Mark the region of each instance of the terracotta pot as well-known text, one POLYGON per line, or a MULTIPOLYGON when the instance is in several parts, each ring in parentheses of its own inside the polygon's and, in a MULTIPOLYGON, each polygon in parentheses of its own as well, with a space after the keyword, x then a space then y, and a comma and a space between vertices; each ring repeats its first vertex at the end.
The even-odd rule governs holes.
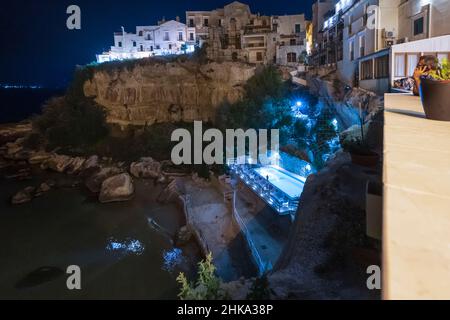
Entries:
POLYGON ((379 156, 376 152, 372 152, 369 154, 362 154, 350 153, 351 155, 352 163, 355 164, 367 167, 374 167, 378 164, 379 160, 379 156))
POLYGON ((420 87, 420 94, 422 102, 426 117, 431 120, 450 121, 450 81, 436 81, 424 78, 422 77, 420 87))

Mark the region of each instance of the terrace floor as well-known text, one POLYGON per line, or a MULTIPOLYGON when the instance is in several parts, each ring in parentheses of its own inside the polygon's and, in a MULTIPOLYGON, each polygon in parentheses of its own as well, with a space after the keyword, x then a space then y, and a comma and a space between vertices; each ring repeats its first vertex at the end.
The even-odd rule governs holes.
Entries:
POLYGON ((244 222, 252 241, 262 260, 266 265, 266 269, 270 269, 274 266, 288 241, 290 229, 292 225, 290 216, 281 216, 273 209, 264 202, 246 185, 241 182, 238 186, 236 194, 236 209, 243 222, 244 222))

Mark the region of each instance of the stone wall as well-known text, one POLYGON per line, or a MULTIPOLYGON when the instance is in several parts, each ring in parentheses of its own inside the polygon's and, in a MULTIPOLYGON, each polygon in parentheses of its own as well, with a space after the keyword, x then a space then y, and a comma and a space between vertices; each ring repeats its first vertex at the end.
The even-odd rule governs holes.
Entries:
POLYGON ((123 125, 150 125, 156 122, 175 122, 182 121, 191 122, 195 120, 214 121, 216 108, 225 101, 233 103, 242 98, 244 90, 243 86, 246 82, 255 72, 255 67, 246 64, 229 62, 221 63, 198 64, 194 62, 189 61, 185 62, 173 62, 138 65, 131 70, 119 67, 108 71, 101 69, 95 71, 92 79, 83 84, 86 97, 95 97, 96 102, 107 109, 108 122, 123 125))

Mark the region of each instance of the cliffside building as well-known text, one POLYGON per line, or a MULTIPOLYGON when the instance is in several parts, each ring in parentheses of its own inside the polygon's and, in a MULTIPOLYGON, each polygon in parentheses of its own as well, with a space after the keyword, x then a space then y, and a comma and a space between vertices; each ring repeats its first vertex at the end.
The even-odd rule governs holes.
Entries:
POLYGON ((342 81, 352 86, 357 86, 380 94, 389 91, 395 80, 412 76, 414 70, 421 55, 434 55, 440 59, 449 58, 450 46, 450 24, 445 22, 450 18, 450 3, 446 0, 343 0, 337 1, 319 0, 313 7, 313 25, 320 29, 314 35, 314 46, 311 59, 316 67, 326 67, 335 70, 342 81), (331 2, 335 2, 334 8, 324 14, 325 9, 331 2))
POLYGON ((303 15, 275 16, 265 16, 252 13, 248 5, 235 1, 222 8, 210 11, 186 11, 186 18, 189 35, 193 37, 199 46, 207 43, 207 51, 209 59, 232 61, 244 61, 250 63, 261 64, 276 63, 284 65, 291 64, 298 64, 301 60, 302 53, 306 51, 306 30, 308 22, 303 15))
POLYGON ((97 62, 100 63, 109 61, 130 59, 134 59, 173 54, 189 53, 194 51, 194 41, 189 41, 189 36, 186 25, 182 23, 178 20, 161 21, 155 26, 138 26, 135 33, 129 33, 125 31, 123 27, 121 32, 114 33, 114 43, 109 52, 105 52, 101 54, 97 55, 97 62))

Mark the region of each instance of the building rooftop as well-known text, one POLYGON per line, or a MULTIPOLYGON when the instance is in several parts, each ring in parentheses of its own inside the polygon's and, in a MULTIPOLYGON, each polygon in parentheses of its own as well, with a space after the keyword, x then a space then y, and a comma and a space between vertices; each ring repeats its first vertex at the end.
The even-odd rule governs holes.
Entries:
POLYGON ((431 121, 425 118, 420 99, 410 94, 385 94, 385 112, 383 180, 384 184, 383 223, 383 298, 388 299, 450 299, 450 294, 450 209, 450 122, 431 121))

